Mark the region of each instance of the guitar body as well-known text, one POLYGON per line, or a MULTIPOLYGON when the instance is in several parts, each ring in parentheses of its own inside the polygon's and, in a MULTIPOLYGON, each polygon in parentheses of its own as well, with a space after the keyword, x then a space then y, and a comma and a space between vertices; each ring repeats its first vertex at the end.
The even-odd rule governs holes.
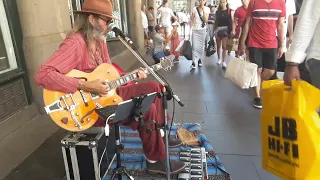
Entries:
MULTIPOLYGON (((104 107, 117 104, 123 101, 121 97, 116 93, 116 89, 112 89, 106 96, 101 97, 87 92, 83 92, 77 91, 73 94, 68 94, 56 91, 51 91, 44 88, 43 96, 46 107, 45 108, 47 112, 55 123, 59 126, 69 131, 82 131, 87 129, 91 127, 95 124, 99 117, 95 111, 96 108, 104 107)), ((81 78, 85 78, 89 81, 93 81, 98 79, 102 80, 111 81, 120 78, 120 76, 116 68, 115 68, 110 64, 100 64, 94 71, 90 73, 85 73, 77 70, 73 70, 69 72, 66 76, 71 77, 81 78)))
MULTIPOLYGON (((118 70, 112 64, 100 64, 93 72, 89 73, 82 72, 78 70, 73 70, 66 74, 65 76, 81 79, 85 79, 88 81, 93 81, 98 79, 102 81, 106 81, 111 90, 105 96, 101 97, 99 95, 88 92, 84 92, 83 90, 79 90, 72 94, 69 94, 61 92, 44 89, 43 96, 46 111, 57 125, 69 131, 73 131, 74 132, 86 130, 93 126, 99 118, 98 114, 94 111, 98 108, 103 108, 109 106, 116 105, 123 102, 122 98, 116 93, 116 89, 121 86, 133 81, 139 79, 137 72, 129 73, 120 77, 118 70)), ((173 61, 174 56, 169 56, 162 59, 160 63, 151 66, 149 71, 166 70, 170 69, 173 65, 172 59, 173 61)), ((150 72, 146 69, 142 69, 146 73, 150 72)))

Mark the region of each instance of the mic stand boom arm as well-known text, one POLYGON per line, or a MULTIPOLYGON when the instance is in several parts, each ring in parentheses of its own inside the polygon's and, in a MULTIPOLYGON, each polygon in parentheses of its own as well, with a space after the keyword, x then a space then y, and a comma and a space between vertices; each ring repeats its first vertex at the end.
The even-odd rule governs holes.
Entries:
MULTIPOLYGON (((167 86, 168 88, 168 84, 163 81, 153 70, 143 59, 136 51, 138 51, 139 50, 134 47, 130 46, 125 40, 118 35, 117 36, 117 37, 130 51, 142 64, 149 72, 149 73, 153 75, 158 82, 163 85, 163 87, 167 86)), ((174 100, 182 107, 185 105, 181 102, 181 101, 177 95, 172 92, 174 100)), ((172 91, 172 89, 167 89, 167 91, 172 91)))
POLYGON ((166 161, 166 170, 167 180, 171 180, 171 176, 170 169, 171 171, 170 164, 169 156, 168 131, 168 125, 167 110, 168 106, 167 99, 167 95, 168 93, 172 93, 172 97, 173 97, 175 101, 177 101, 180 106, 183 107, 184 105, 178 97, 178 96, 173 93, 172 90, 168 84, 163 81, 143 59, 143 58, 140 54, 135 51, 139 51, 138 50, 133 44, 134 43, 129 43, 132 45, 129 45, 127 40, 124 40, 117 32, 116 36, 130 51, 142 64, 149 72, 149 73, 153 75, 159 83, 163 85, 163 86, 162 90, 160 95, 158 96, 162 98, 162 102, 164 113, 164 135, 165 141, 166 161), (170 91, 172 92, 167 92, 170 91))

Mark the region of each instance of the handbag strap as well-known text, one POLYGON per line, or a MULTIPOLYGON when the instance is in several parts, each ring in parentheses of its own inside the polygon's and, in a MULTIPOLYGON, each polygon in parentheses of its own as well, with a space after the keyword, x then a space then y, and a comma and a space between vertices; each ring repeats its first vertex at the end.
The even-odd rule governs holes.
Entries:
POLYGON ((203 23, 205 23, 199 11, 198 7, 196 8, 198 13, 199 17, 203 23))
MULTIPOLYGON (((239 56, 242 57, 245 62, 250 62, 249 57, 247 54, 243 54, 245 55, 239 56)), ((242 58, 238 58, 240 59, 242 58)))

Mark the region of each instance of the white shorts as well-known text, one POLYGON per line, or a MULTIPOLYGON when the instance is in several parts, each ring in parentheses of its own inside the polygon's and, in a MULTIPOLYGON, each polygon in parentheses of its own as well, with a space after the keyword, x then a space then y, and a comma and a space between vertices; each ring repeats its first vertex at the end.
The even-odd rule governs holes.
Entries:
POLYGON ((162 24, 162 26, 163 26, 166 33, 171 34, 172 28, 172 26, 170 25, 162 24))

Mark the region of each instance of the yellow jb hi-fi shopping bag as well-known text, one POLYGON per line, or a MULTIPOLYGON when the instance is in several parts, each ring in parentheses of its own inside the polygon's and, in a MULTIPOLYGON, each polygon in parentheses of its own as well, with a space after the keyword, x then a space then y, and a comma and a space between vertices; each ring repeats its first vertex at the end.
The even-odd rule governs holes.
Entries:
POLYGON ((286 180, 320 180, 320 119, 317 111, 320 106, 320 91, 316 88, 304 81, 293 81, 291 89, 284 85, 283 81, 275 80, 264 82, 262 88, 262 101, 263 107, 261 115, 262 150, 262 165, 264 169, 286 180))

